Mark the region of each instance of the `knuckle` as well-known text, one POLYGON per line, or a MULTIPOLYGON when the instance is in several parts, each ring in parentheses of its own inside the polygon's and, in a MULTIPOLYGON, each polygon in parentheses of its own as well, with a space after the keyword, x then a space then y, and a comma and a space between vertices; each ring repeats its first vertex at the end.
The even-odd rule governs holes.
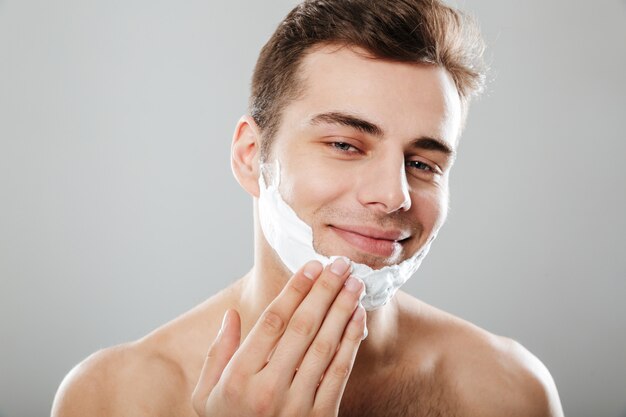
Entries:
POLYGON ((344 379, 348 377, 352 369, 352 364, 343 362, 344 363, 340 362, 332 365, 331 366, 329 370, 331 375, 337 378, 344 379))
POLYGON ((262 379, 262 384, 260 384, 259 393, 261 397, 269 398, 273 400, 280 391, 279 387, 280 377, 282 376, 275 373, 264 372, 262 379))
POLYGON ((314 323, 309 319, 300 315, 301 316, 295 316, 292 321, 291 326, 290 326, 293 332, 300 336, 306 337, 311 335, 313 331, 314 323))
POLYGON ((324 276, 317 280, 317 286, 322 290, 327 293, 332 293, 334 294, 336 290, 336 285, 335 280, 334 280, 327 276, 324 276))
POLYGON ((310 290, 310 286, 305 280, 301 279, 293 279, 288 285, 288 289, 292 292, 301 297, 306 295, 309 291, 310 290))
POLYGON ((218 344, 216 340, 215 342, 212 343, 207 352, 207 359, 212 359, 218 356, 219 352, 219 342, 218 344))
POLYGON ((243 375, 235 370, 231 370, 231 371, 223 374, 220 380, 221 388, 223 397, 227 404, 238 404, 245 396, 247 376, 243 375))
POLYGON ((284 327, 285 323, 283 319, 276 312, 269 310, 263 314, 262 323, 262 329, 271 334, 280 334, 284 327))
POLYGON ((274 394, 266 390, 265 390, 256 395, 252 401, 251 408, 254 416, 262 417, 272 415, 274 406, 274 394))
POLYGON ((346 330, 344 337, 344 339, 351 343, 351 344, 356 345, 360 343, 364 334, 364 330, 362 325, 359 325, 355 323, 351 323, 346 330))
POLYGON ((283 408, 283 412, 281 416, 289 417, 298 416, 304 416, 308 414, 305 412, 305 408, 300 404, 296 403, 288 403, 290 404, 286 404, 283 408))
POLYGON ((223 397, 227 404, 237 404, 241 401, 242 397, 242 385, 237 383, 231 378, 226 380, 222 386, 222 393, 223 397))
POLYGON ((345 294, 337 298, 336 304, 336 308, 344 315, 351 316, 355 311, 358 305, 358 298, 353 296, 350 292, 350 294, 345 294))
POLYGON ((334 344, 327 340, 318 340, 316 339, 313 343, 311 348, 312 348, 314 354, 318 357, 322 359, 327 359, 333 355, 335 350, 334 348, 334 344))

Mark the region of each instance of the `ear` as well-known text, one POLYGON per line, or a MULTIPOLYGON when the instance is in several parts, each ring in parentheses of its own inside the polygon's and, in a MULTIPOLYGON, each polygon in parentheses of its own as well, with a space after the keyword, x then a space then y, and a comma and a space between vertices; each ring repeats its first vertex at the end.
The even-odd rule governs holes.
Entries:
POLYGON ((245 191, 255 197, 259 198, 259 187, 258 183, 259 173, 259 162, 261 138, 258 126, 251 116, 245 115, 240 118, 237 124, 233 137, 231 148, 231 168, 236 179, 245 191))

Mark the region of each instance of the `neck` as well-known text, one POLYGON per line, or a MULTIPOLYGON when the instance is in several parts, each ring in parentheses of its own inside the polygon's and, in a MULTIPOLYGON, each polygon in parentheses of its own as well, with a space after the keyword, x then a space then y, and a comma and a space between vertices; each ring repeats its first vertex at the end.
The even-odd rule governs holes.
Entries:
MULTIPOLYGON (((237 308, 241 318, 242 341, 246 337, 265 309, 280 293, 292 274, 283 264, 265 239, 255 216, 255 265, 240 281, 238 287, 237 308)), ((395 297, 383 307, 367 313, 368 336, 361 344, 355 367, 359 366, 359 362, 371 364, 370 360, 387 359, 393 354, 393 348, 397 346, 399 311, 397 301, 395 297)))

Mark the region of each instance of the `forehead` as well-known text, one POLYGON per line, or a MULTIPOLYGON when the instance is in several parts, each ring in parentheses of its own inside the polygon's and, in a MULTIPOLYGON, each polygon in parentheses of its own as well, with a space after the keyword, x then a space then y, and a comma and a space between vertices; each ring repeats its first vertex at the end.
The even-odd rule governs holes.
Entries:
POLYGON ((306 55, 301 64, 299 74, 302 90, 300 97, 285 107, 283 115, 283 122, 297 127, 306 123, 317 114, 332 111, 339 111, 358 115, 382 127, 387 135, 407 139, 420 135, 438 136, 454 148, 461 124, 461 104, 456 88, 449 74, 444 68, 428 64, 402 63, 369 57, 364 51, 347 47, 325 46, 316 49, 306 55))

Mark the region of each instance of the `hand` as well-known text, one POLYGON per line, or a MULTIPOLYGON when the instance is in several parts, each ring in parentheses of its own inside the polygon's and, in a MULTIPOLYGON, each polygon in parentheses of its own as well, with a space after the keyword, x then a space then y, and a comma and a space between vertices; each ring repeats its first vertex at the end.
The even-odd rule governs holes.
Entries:
POLYGON ((220 331, 210 348, 199 380, 192 397, 194 409, 202 417, 251 416, 277 417, 282 416, 337 416, 341 399, 365 330, 365 310, 357 303, 364 286, 359 279, 349 277, 349 268, 344 260, 339 259, 324 269, 318 261, 309 262, 290 279, 282 291, 265 310, 240 347, 240 319, 235 309, 227 311, 220 331))

